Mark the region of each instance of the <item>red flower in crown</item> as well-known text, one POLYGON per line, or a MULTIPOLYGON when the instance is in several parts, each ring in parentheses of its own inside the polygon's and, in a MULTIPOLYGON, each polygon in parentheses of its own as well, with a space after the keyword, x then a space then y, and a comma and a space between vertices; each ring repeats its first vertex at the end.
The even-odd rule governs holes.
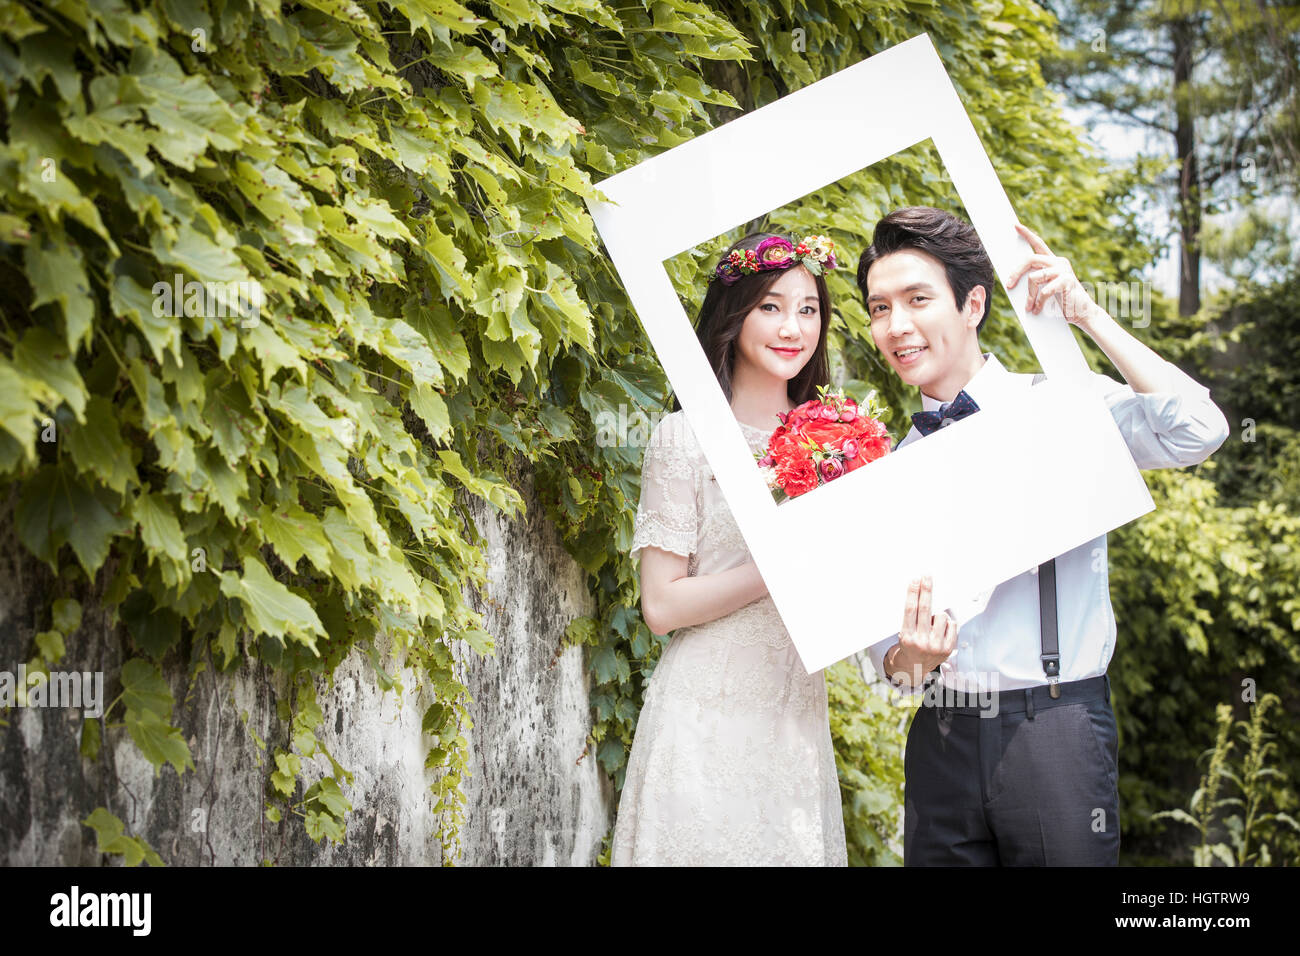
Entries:
POLYGON ((774 236, 763 240, 758 246, 756 251, 758 259, 768 268, 782 268, 792 264, 794 249, 790 242, 783 238, 774 236))
POLYGON ((796 244, 780 236, 770 236, 761 241, 755 250, 733 250, 724 256, 708 279, 719 279, 729 286, 742 277, 760 272, 787 268, 801 263, 815 275, 821 274, 823 270, 836 268, 837 264, 832 252, 834 245, 833 241, 821 235, 809 235, 796 244))

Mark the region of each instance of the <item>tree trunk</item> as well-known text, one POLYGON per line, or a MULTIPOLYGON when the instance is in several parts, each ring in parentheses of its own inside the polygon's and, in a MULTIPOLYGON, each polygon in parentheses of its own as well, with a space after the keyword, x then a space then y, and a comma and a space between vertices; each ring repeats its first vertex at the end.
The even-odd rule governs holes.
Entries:
POLYGON ((1197 154, 1192 79, 1192 69, 1196 35, 1196 22, 1186 18, 1170 22, 1174 56, 1175 141, 1180 168, 1178 207, 1181 247, 1179 313, 1184 316, 1195 314, 1200 309, 1200 238, 1202 215, 1199 160, 1197 154))

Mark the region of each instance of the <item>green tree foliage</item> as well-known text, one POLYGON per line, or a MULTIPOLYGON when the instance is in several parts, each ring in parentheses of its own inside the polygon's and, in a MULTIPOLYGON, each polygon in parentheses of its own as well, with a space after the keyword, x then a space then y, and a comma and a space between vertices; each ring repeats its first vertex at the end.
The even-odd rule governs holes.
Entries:
POLYGON ((1179 313, 1190 316, 1199 310, 1204 217, 1287 188, 1294 196, 1300 151, 1300 8, 1291 3, 1236 0, 1206 4, 1188 0, 1061 0, 1053 4, 1069 42, 1045 64, 1050 82, 1063 88, 1074 102, 1096 110, 1103 117, 1158 134, 1166 144, 1164 171, 1148 181, 1175 209, 1181 243, 1179 313))
MULTIPOLYGON (((568 629, 590 654, 595 757, 620 785, 645 683, 662 644, 640 620, 636 567, 628 558, 642 448, 595 440, 609 412, 663 408, 667 385, 583 208, 595 180, 920 32, 930 32, 1021 216, 1085 271, 1123 278, 1146 261, 1128 223, 1109 220, 1114 185, 1063 119, 1037 65, 1057 48, 1052 19, 1033 3, 984 1, 949 9, 920 0, 707 5, 691 2, 376 0, 126 0, 20 0, 0 9, 0 475, 13 488, 11 520, 24 547, 57 572, 57 593, 28 653, 35 665, 56 662, 77 628, 58 600, 113 608, 132 646, 111 715, 82 729, 87 760, 123 725, 154 766, 192 767, 163 669, 271 665, 295 693, 266 769, 269 819, 298 815, 313 839, 345 837, 348 773, 319 745, 313 683, 355 649, 368 655, 381 688, 395 686, 375 650, 390 645, 427 692, 428 765, 445 857, 454 857, 469 720, 452 647, 490 654, 492 644, 467 596, 487 580, 478 533, 461 508, 466 495, 517 515, 514 461, 530 463, 546 512, 589 577, 598 612, 568 629)), ((944 179, 933 157, 918 157, 895 178, 871 180, 800 218, 833 234, 852 261, 880 211, 944 179)), ((857 860, 880 859, 880 793, 854 777, 868 732, 848 711, 864 689, 840 685, 837 730, 857 860)), ((902 403, 902 391, 871 364, 852 288, 838 283, 847 371, 902 403)), ((835 131, 809 130, 754 162, 796 162, 835 131)), ((1030 361, 1000 321, 989 344, 1030 361)), ((883 747, 896 749, 898 729, 876 714, 883 747)), ((846 104, 845 123, 871 104, 846 104)))
POLYGON ((1282 282, 1289 272, 1300 266, 1300 245, 1293 241, 1289 219, 1295 207, 1284 202, 1275 213, 1261 202, 1245 207, 1240 216, 1214 218, 1206 221, 1202 231, 1202 247, 1205 258, 1212 263, 1235 285, 1246 286, 1253 282, 1282 282))
MULTIPOLYGON (((1228 699, 1241 719, 1266 692, 1278 697, 1275 806, 1281 813, 1294 815, 1300 802, 1294 782, 1300 778, 1300 743, 1294 703, 1300 683, 1300 603, 1295 584, 1300 578, 1300 416, 1294 360, 1300 284, 1294 277, 1270 287, 1244 286, 1216 300, 1197 316, 1180 317, 1172 304, 1158 296, 1150 327, 1137 333, 1208 386, 1230 422, 1231 436, 1210 461, 1196 469, 1146 473, 1158 510, 1111 535, 1110 586, 1120 632, 1111 672, 1120 733, 1121 799, 1125 828, 1124 855, 1130 861, 1192 861, 1186 834, 1153 816, 1157 811, 1186 804, 1197 783, 1196 759, 1216 734, 1216 704, 1228 699)), ((1300 842, 1282 832, 1273 862, 1300 860, 1300 842)))
MULTIPOLYGON (((1300 429, 1294 361, 1300 298, 1291 245, 1283 232, 1276 198, 1294 197, 1300 134, 1296 125, 1298 14, 1293 4, 1138 2, 1107 4, 1071 0, 1056 5, 1067 39, 1062 54, 1046 62, 1048 80, 1103 117, 1156 131, 1169 146, 1156 159, 1140 157, 1126 175, 1135 195, 1152 188, 1178 209, 1183 274, 1177 307, 1157 295, 1149 322, 1136 323, 1135 332, 1210 388, 1232 426, 1232 436, 1208 463, 1196 469, 1147 475, 1159 510, 1111 536, 1111 590, 1120 632, 1111 672, 1120 731, 1121 791, 1127 861, 1191 861, 1186 835, 1153 815, 1158 809, 1186 804, 1198 778, 1195 759, 1215 733, 1215 703, 1230 699, 1240 717, 1260 694, 1275 692, 1288 719, 1295 716, 1300 608, 1294 593, 1300 567, 1296 503, 1300 498, 1300 429), (1202 303, 1198 268, 1202 249, 1236 285, 1202 303)), ((1300 753, 1294 718, 1278 722, 1279 808, 1294 813, 1300 753)), ((1299 847, 1283 833, 1280 856, 1293 864, 1299 847)))

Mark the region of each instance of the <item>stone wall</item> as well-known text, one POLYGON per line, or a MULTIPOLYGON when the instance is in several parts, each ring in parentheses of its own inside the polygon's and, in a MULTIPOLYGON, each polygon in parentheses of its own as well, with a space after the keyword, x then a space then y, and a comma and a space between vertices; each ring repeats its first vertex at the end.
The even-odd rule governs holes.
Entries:
MULTIPOLYGON (((380 694, 367 657, 356 652, 316 687, 325 722, 318 732, 329 751, 355 778, 344 790, 353 805, 343 846, 307 838, 298 817, 276 825, 262 813, 272 766, 267 751, 288 747, 275 707, 287 688, 276 673, 252 660, 226 676, 204 668, 192 679, 173 651, 165 672, 178 705, 174 718, 189 743, 196 769, 179 777, 168 765, 156 774, 122 727, 108 730, 97 762, 79 755, 80 710, 18 707, 0 713, 9 726, 0 726, 0 863, 6 865, 99 864, 93 831, 79 823, 97 806, 106 806, 173 865, 254 865, 271 858, 285 865, 439 864, 441 851, 436 838, 421 722, 429 698, 414 691, 414 674, 399 671, 405 691, 380 694)), ((467 801, 458 865, 586 865, 594 863, 614 815, 612 787, 585 746, 592 719, 581 646, 560 650, 564 629, 573 617, 592 610, 582 571, 565 553, 553 528, 544 521, 527 473, 517 483, 527 505, 526 517, 506 521, 485 505, 467 501, 465 508, 483 534, 491 573, 486 595, 470 595, 495 640, 495 656, 481 659, 468 652, 458 658, 471 694, 470 775, 462 785, 467 801)), ((55 577, 20 548, 11 527, 12 497, 0 513, 0 669, 15 673, 30 651, 35 624, 50 598, 55 577)), ((58 669, 118 673, 129 648, 121 628, 110 627, 107 613, 83 600, 83 621, 58 669)), ((330 772, 324 756, 303 761, 307 782, 330 772)), ((112 701, 121 687, 109 679, 104 698, 112 701)))

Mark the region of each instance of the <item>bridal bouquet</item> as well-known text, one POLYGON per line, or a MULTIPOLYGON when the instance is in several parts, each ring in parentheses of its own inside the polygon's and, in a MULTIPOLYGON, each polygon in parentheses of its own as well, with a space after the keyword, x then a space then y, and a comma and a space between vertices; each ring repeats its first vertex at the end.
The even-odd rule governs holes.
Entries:
POLYGON ((889 452, 891 440, 883 424, 875 417, 880 411, 875 402, 874 391, 868 395, 865 407, 848 398, 840 391, 830 391, 824 386, 819 388, 819 398, 807 401, 779 417, 781 422, 768 441, 766 452, 757 462, 774 492, 793 498, 877 459, 889 452))

